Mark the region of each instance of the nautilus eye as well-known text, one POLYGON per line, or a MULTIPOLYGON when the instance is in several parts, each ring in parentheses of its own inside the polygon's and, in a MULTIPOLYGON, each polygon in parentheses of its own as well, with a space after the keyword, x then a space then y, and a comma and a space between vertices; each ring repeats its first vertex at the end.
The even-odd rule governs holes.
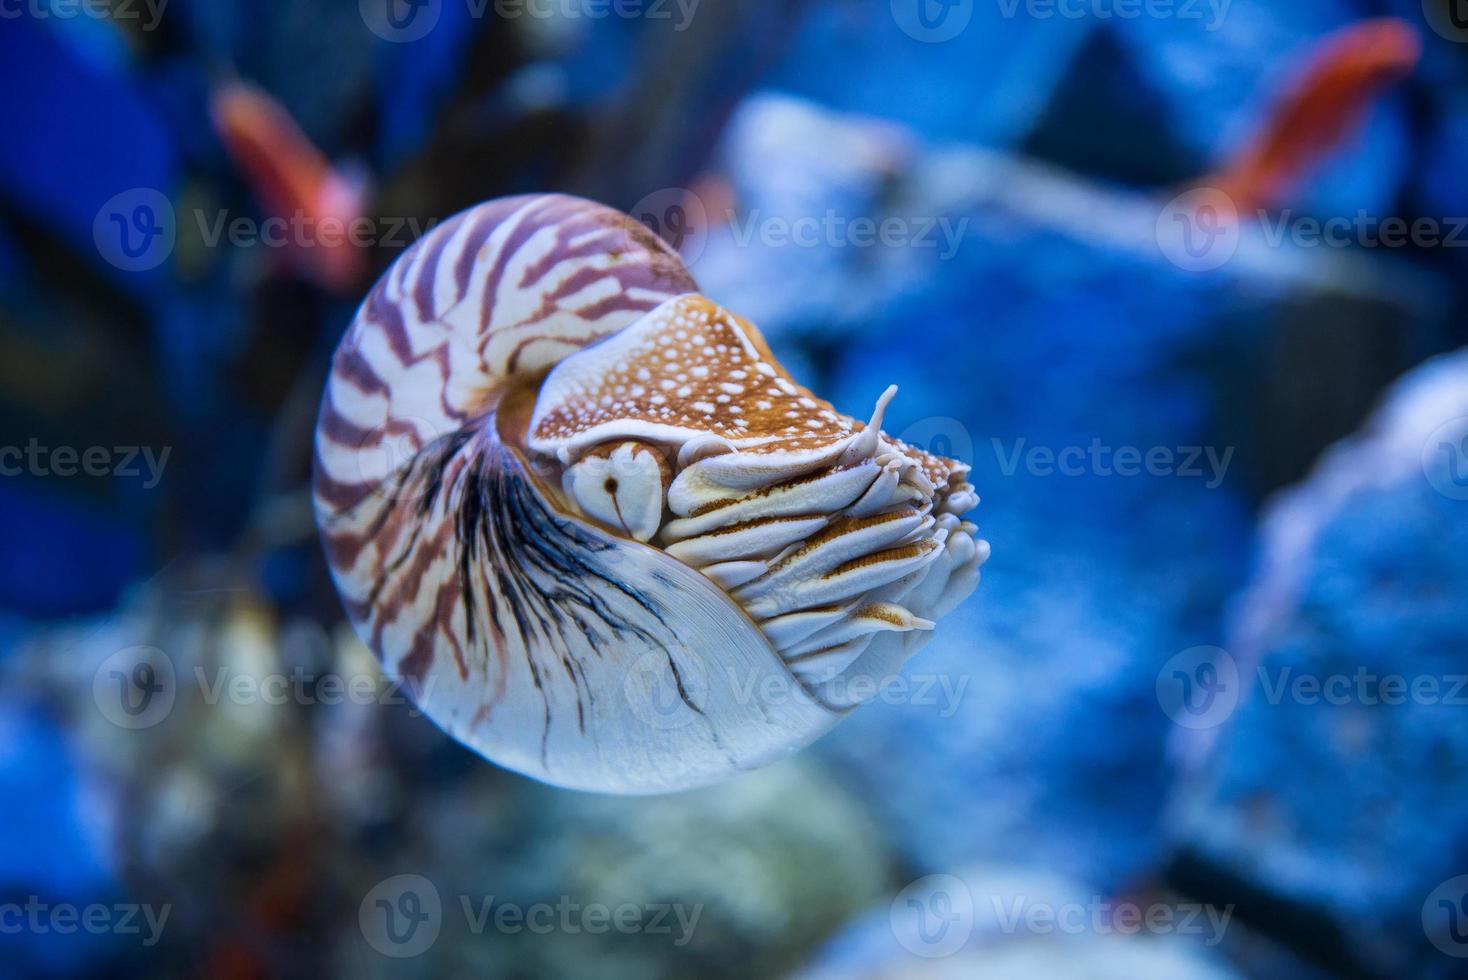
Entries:
POLYGON ((641 542, 649 541, 661 526, 668 471, 657 447, 642 443, 627 441, 585 455, 566 470, 563 486, 567 495, 583 513, 641 542))
POLYGON ((555 784, 619 792, 657 792, 698 785, 765 763, 819 736, 874 687, 853 680, 888 678, 974 586, 989 549, 962 515, 978 502, 963 466, 883 435, 880 423, 896 388, 882 393, 866 423, 841 414, 788 376, 754 325, 703 297, 675 254, 627 216, 580 199, 548 195, 491 201, 445 222, 400 258, 369 295, 337 352, 318 424, 315 499, 327 555, 348 612, 363 637, 435 722, 489 759, 555 784))

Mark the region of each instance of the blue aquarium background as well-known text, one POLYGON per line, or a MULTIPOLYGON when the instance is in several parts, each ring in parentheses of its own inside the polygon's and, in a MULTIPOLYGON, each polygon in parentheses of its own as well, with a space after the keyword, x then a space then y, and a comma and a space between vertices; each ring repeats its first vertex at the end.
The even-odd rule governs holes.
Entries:
POLYGON ((374 977, 1375 978, 1468 976, 1468 4, 1446 0, 0 0, 0 976, 374 977), (796 377, 860 419, 891 382, 888 432, 971 464, 991 556, 978 589, 896 679, 809 750, 717 786, 665 797, 621 798, 556 790, 493 766, 444 735, 388 683, 347 625, 319 549, 309 494, 312 431, 330 355, 370 283, 424 230, 482 199, 537 190, 582 194, 630 212, 677 247, 706 294, 755 321, 796 377))

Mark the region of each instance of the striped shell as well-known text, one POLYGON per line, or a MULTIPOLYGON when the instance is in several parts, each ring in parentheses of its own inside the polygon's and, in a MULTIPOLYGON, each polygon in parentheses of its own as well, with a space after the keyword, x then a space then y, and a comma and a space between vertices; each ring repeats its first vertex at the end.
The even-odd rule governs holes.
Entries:
POLYGON ((944 614, 973 590, 988 547, 960 515, 977 502, 963 465, 907 446, 879 432, 889 388, 867 424, 840 414, 788 377, 754 326, 705 299, 676 255, 634 219, 593 203, 558 194, 489 201, 438 226, 399 259, 371 291, 335 355, 316 433, 315 506, 330 566, 350 618, 386 668, 447 733, 499 764, 560 786, 627 793, 675 791, 760 765, 813 740, 900 666, 944 614))

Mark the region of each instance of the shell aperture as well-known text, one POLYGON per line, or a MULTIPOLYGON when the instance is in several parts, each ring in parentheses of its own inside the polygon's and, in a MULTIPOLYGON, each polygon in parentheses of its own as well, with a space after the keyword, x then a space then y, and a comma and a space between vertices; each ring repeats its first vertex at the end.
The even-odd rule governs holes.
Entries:
POLYGON ((534 451, 554 457, 572 473, 595 463, 597 479, 568 481, 570 505, 605 524, 605 487, 640 487, 634 509, 670 515, 656 537, 667 553, 715 578, 761 627, 792 670, 834 708, 847 706, 820 686, 853 663, 880 634, 924 630, 972 589, 985 551, 972 538, 977 529, 958 517, 975 499, 963 465, 902 446, 880 433, 881 418, 895 387, 884 393, 867 425, 842 415, 792 380, 752 325, 695 293, 670 299, 609 339, 570 356, 554 368, 540 389, 526 444, 534 451), (660 446, 673 479, 643 478, 633 460, 657 458, 660 446))
POLYGON ((892 675, 947 612, 975 588, 988 548, 961 514, 977 503, 964 465, 909 447, 879 431, 890 388, 866 424, 838 413, 788 376, 754 326, 703 298, 675 255, 631 218, 589 202, 556 194, 491 201, 443 223, 399 259, 369 295, 336 355, 317 432, 316 507, 333 575, 357 630, 430 717, 452 735, 493 761, 554 784, 618 792, 659 792, 706 783, 771 760, 820 736, 854 703, 852 677, 892 675))

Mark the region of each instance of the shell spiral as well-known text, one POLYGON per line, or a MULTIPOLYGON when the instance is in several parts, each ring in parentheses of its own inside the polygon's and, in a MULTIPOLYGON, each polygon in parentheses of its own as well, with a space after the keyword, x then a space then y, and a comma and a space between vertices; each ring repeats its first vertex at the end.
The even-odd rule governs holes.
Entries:
POLYGON ((893 440, 879 430, 889 388, 868 423, 841 415, 786 374, 754 326, 704 298, 676 254, 633 218, 588 201, 554 194, 494 200, 454 216, 407 250, 371 290, 334 356, 316 432, 314 503, 330 568, 356 630, 430 718, 463 743, 495 762, 556 785, 643 794, 688 788, 769 762, 819 736, 906 660, 944 614, 974 590, 988 548, 961 514, 977 503, 965 466, 893 440))

